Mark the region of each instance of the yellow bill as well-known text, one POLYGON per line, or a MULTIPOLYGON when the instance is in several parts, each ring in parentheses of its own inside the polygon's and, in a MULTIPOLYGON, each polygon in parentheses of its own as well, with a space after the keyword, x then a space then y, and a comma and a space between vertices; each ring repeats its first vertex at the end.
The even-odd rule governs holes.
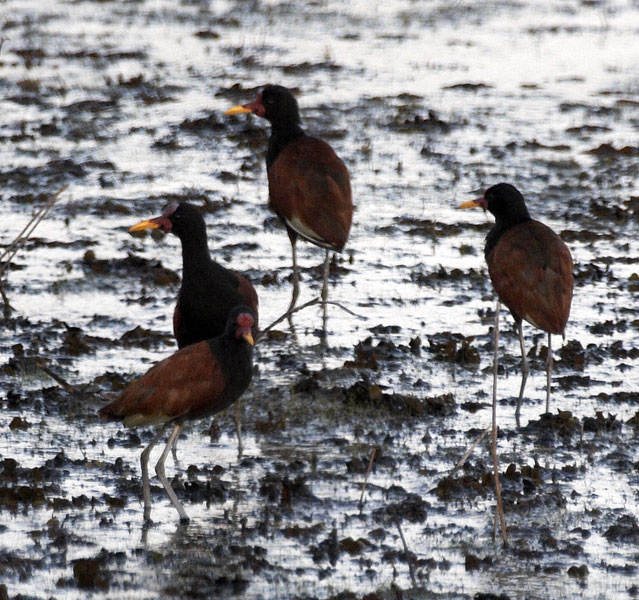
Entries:
POLYGON ((242 336, 242 337, 249 345, 254 346, 254 341, 253 337, 251 333, 247 333, 243 335, 242 336))
POLYGON ((465 209, 470 208, 481 207, 481 206, 480 202, 476 199, 472 200, 470 200, 465 202, 461 204, 456 208, 460 209, 465 209))
POLYGON ((132 226, 129 230, 130 233, 150 229, 155 229, 161 227, 158 223, 153 220, 144 220, 132 226))
POLYGON ((246 114, 254 112, 251 109, 241 105, 236 105, 225 111, 224 115, 229 115, 246 114))

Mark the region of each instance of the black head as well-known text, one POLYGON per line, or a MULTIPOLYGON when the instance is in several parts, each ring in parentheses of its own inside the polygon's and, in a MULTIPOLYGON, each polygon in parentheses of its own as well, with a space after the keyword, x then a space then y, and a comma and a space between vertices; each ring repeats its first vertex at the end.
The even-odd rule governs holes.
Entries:
POLYGON ((494 215, 497 221, 502 221, 514 224, 526 220, 530 218, 523 195, 513 185, 506 183, 500 183, 490 187, 484 192, 483 203, 479 200, 482 206, 494 215))
POLYGON ((265 86, 261 91, 261 102, 264 108, 264 117, 272 124, 289 124, 300 125, 300 120, 299 108, 297 101, 290 90, 282 86, 269 84, 265 86))
POLYGON ((171 232, 181 238, 186 236, 193 237, 197 235, 206 235, 206 226, 200 210, 195 206, 186 202, 177 203, 172 201, 165 209, 163 215, 171 222, 171 232))
POLYGON ((252 113, 267 119, 275 129, 299 129, 300 121, 299 107, 295 98, 290 90, 282 86, 278 85, 269 84, 260 89, 255 100, 247 104, 234 106, 226 111, 226 114, 231 115, 247 113, 252 113))
POLYGON ((256 317, 252 309, 244 305, 240 305, 233 308, 230 312, 228 316, 225 328, 225 335, 227 338, 247 342, 251 347, 255 344, 252 336, 252 329, 256 321, 256 317))
POLYGON ((186 202, 171 202, 164 209, 161 216, 141 222, 130 228, 129 232, 140 231, 146 229, 160 229, 165 233, 173 233, 182 239, 201 237, 206 237, 206 228, 204 220, 198 208, 193 205, 186 202))
POLYGON ((495 223, 487 235, 484 252, 487 259, 501 237, 506 231, 512 227, 529 220, 530 218, 523 196, 514 186, 506 183, 499 183, 487 189, 480 198, 463 202, 458 208, 464 209, 480 207, 492 213, 495 218, 495 223))

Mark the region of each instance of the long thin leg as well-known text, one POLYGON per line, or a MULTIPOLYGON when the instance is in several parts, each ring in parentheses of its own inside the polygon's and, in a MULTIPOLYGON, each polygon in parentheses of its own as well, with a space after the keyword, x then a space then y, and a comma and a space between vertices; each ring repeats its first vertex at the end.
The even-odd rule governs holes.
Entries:
MULTIPOLYGON (((286 311, 268 326, 262 328, 258 334, 258 337, 261 337, 268 331, 283 320, 288 319, 291 326, 292 326, 291 315, 296 312, 295 307, 299 294, 299 271, 297 263, 297 253, 296 248, 297 234, 288 228, 289 240, 290 238, 292 252, 293 286, 291 301, 286 311)), ((299 310, 307 305, 303 305, 299 310)), ((317 303, 317 301, 313 301, 312 303, 317 303)))
POLYGON ((321 295, 322 302, 326 302, 328 298, 328 280, 330 269, 330 252, 327 248, 323 272, 323 283, 321 295))
POLYGON ((141 455, 141 465, 143 489, 144 509, 144 520, 148 521, 150 517, 151 502, 149 477, 148 472, 148 462, 151 451, 165 431, 168 424, 164 424, 160 429, 156 435, 143 451, 141 455))
POLYGON ((507 545, 507 537, 505 520, 501 495, 501 486, 499 478, 499 462, 497 452, 497 420, 496 416, 497 406, 498 357, 499 331, 499 322, 500 302, 498 298, 496 305, 494 329, 494 354, 493 377, 493 394, 492 417, 491 450, 493 461, 495 483, 496 503, 495 528, 498 520, 500 524, 503 542, 507 545))
POLYGON ((551 389, 551 378, 553 366, 553 360, 551 342, 551 333, 548 333, 548 349, 546 362, 547 378, 546 401, 546 413, 550 412, 549 407, 550 403, 551 389))
POLYGON ((178 444, 174 445, 171 452, 174 463, 176 466, 180 463, 179 462, 177 454, 177 445, 178 444))
POLYGON ((238 442, 238 458, 241 458, 243 451, 242 428, 242 406, 241 399, 238 399, 235 404, 234 409, 233 417, 235 425, 238 442))
POLYGON ((155 468, 156 473, 167 493, 173 505, 176 509, 182 522, 188 522, 189 518, 165 475, 164 464, 167 457, 178 436, 182 426, 181 422, 177 422, 174 426, 173 430, 170 435, 165 448, 155 468))
POLYGON ((292 297, 287 313, 290 313, 294 308, 299 295, 299 271, 297 263, 297 259, 296 244, 297 236, 293 234, 290 238, 292 250, 293 274, 293 286, 292 297))
POLYGON ((258 334, 258 340, 276 325, 283 320, 288 318, 290 324, 292 325, 291 315, 298 310, 300 310, 310 304, 317 304, 316 300, 301 306, 299 309, 295 310, 295 306, 299 295, 299 271, 297 263, 297 254, 296 247, 297 235, 293 230, 288 230, 292 251, 293 287, 291 300, 287 310, 267 327, 262 327, 258 334))
POLYGON ((519 421, 521 405, 526 384, 529 373, 529 367, 525 347, 523 332, 523 321, 519 321, 518 326, 519 339, 522 359, 521 367, 522 373, 522 377, 520 389, 516 407, 515 417, 518 428, 520 423, 519 421))
POLYGON ((323 335, 324 339, 326 338, 327 328, 327 305, 326 303, 328 299, 328 280, 330 269, 330 252, 327 248, 323 272, 323 284, 322 288, 321 297, 323 312, 323 335))

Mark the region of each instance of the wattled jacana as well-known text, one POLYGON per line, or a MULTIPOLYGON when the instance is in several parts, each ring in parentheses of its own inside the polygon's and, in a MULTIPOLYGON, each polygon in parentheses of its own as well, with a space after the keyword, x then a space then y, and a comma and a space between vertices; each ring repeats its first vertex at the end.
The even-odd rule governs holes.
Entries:
POLYGON ((181 240, 183 265, 182 282, 173 316, 174 335, 179 348, 220 335, 224 330, 229 313, 236 306, 242 304, 249 306, 255 315, 254 336, 257 332, 258 322, 258 299, 255 289, 246 277, 236 272, 229 270, 212 260, 207 242, 205 221, 197 208, 193 205, 186 202, 171 202, 164 210, 161 216, 140 222, 130 228, 130 232, 159 228, 166 233, 173 233, 181 240))
POLYGON ((500 523, 503 542, 507 542, 506 526, 502 504, 497 449, 497 423, 496 419, 499 325, 500 300, 504 302, 513 316, 518 329, 522 359, 522 380, 517 404, 516 417, 518 423, 521 402, 528 373, 528 367, 523 338, 522 320, 526 320, 535 326, 548 332, 547 381, 546 412, 549 410, 552 364, 551 333, 563 333, 569 314, 573 288, 572 261, 569 250, 564 243, 550 228, 530 217, 523 196, 514 186, 502 182, 487 189, 482 197, 462 204, 458 208, 481 207, 495 215, 495 224, 488 233, 484 250, 490 276, 499 299, 496 304, 494 334, 493 386, 491 452, 493 461, 497 507, 496 518, 500 523))
POLYGON ((573 290, 573 264, 570 252, 560 237, 544 224, 531 218, 522 195, 513 185, 501 183, 487 189, 481 198, 463 203, 459 208, 481 207, 495 215, 495 224, 486 237, 485 255, 491 279, 498 296, 511 312, 518 330, 522 357, 522 378, 516 412, 518 419, 529 368, 524 345, 522 319, 548 333, 546 412, 549 411, 552 365, 551 334, 563 334, 569 317, 573 290))
POLYGON ((253 113, 268 120, 272 124, 266 159, 269 187, 269 206, 282 220, 287 230, 292 248, 293 270, 293 295, 287 314, 293 310, 299 294, 299 276, 296 252, 296 242, 299 237, 326 249, 321 299, 327 301, 330 251, 341 252, 347 240, 351 224, 353 208, 349 173, 345 165, 328 144, 317 138, 306 135, 302 128, 298 104, 291 91, 281 85, 266 85, 261 89, 253 102, 226 110, 227 115, 253 113))
POLYGON ((149 454, 170 423, 174 426, 163 452, 156 466, 156 473, 183 522, 188 521, 188 516, 166 477, 164 467, 165 459, 173 446, 185 421, 210 416, 225 409, 239 398, 247 388, 252 378, 252 329, 255 323, 255 316, 251 308, 243 305, 230 310, 224 332, 216 337, 186 346, 154 366, 145 374, 132 382, 116 400, 99 410, 99 414, 103 419, 123 421, 126 427, 142 425, 162 425, 159 431, 142 453, 141 458, 145 520, 149 519, 151 506, 148 467, 149 454))
MULTIPOLYGON (((258 325, 258 299, 256 291, 246 277, 234 271, 229 270, 212 260, 208 247, 205 222, 199 210, 193 204, 172 202, 164 209, 161 216, 140 222, 130 228, 130 232, 159 228, 166 233, 173 233, 181 240, 183 264, 182 282, 173 316, 173 324, 174 334, 179 348, 217 336, 224 331, 229 312, 236 306, 242 304, 249 306, 255 316, 253 335, 257 335, 258 325)), ((241 406, 239 402, 235 405, 234 418, 238 441, 238 451, 242 453, 241 418, 240 414, 241 406)))

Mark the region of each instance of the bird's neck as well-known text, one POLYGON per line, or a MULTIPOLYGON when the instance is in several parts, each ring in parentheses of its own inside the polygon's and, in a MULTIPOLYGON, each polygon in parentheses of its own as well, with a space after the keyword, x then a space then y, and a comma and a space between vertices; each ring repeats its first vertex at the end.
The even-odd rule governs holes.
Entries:
MULTIPOLYGON (((232 373, 239 375, 238 380, 250 379, 253 348, 243 340, 239 340, 235 338, 234 334, 225 331, 223 335, 213 339, 207 340, 210 349, 220 365, 222 371, 227 377, 232 373)), ((226 383, 232 387, 236 386, 238 382, 234 381, 229 381, 226 383)))
POLYGON ((188 279, 193 277, 197 277, 211 264, 211 258, 207 243, 206 237, 194 236, 188 238, 182 239, 183 279, 188 279))
POLYGON ((495 224, 490 230, 486 237, 485 250, 484 250, 486 260, 490 254, 506 231, 513 227, 531 219, 527 211, 526 212, 513 216, 507 218, 501 217, 496 218, 495 224))
POLYGON ((304 135, 304 131, 299 123, 293 122, 287 122, 284 124, 272 124, 272 129, 267 152, 267 168, 270 168, 277 158, 280 153, 287 144, 304 135))

